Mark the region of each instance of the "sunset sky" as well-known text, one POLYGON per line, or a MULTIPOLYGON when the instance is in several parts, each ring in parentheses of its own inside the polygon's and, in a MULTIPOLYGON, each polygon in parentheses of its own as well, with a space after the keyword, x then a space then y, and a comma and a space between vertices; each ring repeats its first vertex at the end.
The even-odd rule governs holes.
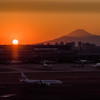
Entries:
POLYGON ((19 44, 33 44, 42 42, 47 40, 51 40, 59 37, 63 35, 66 35, 71 32, 77 29, 84 29, 87 31, 96 35, 100 35, 100 0, 0 0, 0 44, 12 44, 12 40, 14 39, 18 39, 19 40, 19 44))

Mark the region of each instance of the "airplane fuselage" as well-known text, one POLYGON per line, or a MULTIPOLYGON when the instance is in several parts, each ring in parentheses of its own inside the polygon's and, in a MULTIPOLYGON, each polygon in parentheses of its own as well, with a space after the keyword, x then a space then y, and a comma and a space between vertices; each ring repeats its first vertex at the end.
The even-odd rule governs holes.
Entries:
POLYGON ((26 83, 33 84, 46 85, 48 86, 52 84, 56 84, 59 85, 63 83, 62 81, 58 80, 32 80, 27 78, 24 73, 21 73, 22 77, 22 81, 26 83))
POLYGON ((24 80, 25 83, 30 83, 42 85, 41 84, 49 85, 54 84, 62 84, 63 82, 59 80, 31 80, 27 79, 29 80, 24 80))

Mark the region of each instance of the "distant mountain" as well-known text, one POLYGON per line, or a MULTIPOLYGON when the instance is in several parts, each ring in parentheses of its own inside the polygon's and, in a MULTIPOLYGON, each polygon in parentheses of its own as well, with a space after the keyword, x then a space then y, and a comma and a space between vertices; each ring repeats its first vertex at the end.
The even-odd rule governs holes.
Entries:
POLYGON ((78 29, 72 32, 67 35, 69 37, 81 37, 79 38, 83 37, 81 38, 85 37, 89 37, 93 35, 91 34, 86 31, 82 29, 78 29))
POLYGON ((77 29, 79 30, 76 30, 72 32, 67 35, 63 36, 59 38, 56 38, 56 39, 44 42, 45 43, 55 44, 57 41, 58 43, 62 42, 66 43, 71 42, 76 42, 76 44, 80 41, 84 43, 85 42, 87 42, 95 44, 99 46, 100 46, 100 36, 98 35, 94 35, 90 33, 89 33, 86 31, 82 29, 77 29))

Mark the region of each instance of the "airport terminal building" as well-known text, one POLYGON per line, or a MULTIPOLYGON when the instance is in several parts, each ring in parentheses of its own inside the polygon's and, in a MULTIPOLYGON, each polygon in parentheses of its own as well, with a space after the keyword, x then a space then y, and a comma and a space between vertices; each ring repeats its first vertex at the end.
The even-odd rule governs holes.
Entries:
POLYGON ((54 61, 57 63, 61 63, 72 62, 75 60, 80 59, 78 58, 87 59, 96 60, 100 58, 100 48, 99 46, 95 46, 95 44, 83 43, 85 44, 83 44, 79 42, 78 47, 77 45, 76 47, 74 42, 70 42, 72 43, 69 43, 65 45, 61 44, 62 45, 0 45, 0 62, 3 63, 12 63, 22 61, 20 62, 27 63, 39 63, 43 60, 47 60, 54 61))

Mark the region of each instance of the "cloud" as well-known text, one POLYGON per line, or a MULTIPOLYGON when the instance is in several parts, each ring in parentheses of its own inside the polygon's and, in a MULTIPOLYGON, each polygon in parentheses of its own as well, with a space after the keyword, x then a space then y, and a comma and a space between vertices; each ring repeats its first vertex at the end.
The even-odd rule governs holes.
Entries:
POLYGON ((0 11, 12 11, 16 12, 14 11, 27 12, 98 12, 99 14, 100 10, 100 2, 41 2, 43 1, 38 2, 34 1, 35 2, 0 2, 0 11))

